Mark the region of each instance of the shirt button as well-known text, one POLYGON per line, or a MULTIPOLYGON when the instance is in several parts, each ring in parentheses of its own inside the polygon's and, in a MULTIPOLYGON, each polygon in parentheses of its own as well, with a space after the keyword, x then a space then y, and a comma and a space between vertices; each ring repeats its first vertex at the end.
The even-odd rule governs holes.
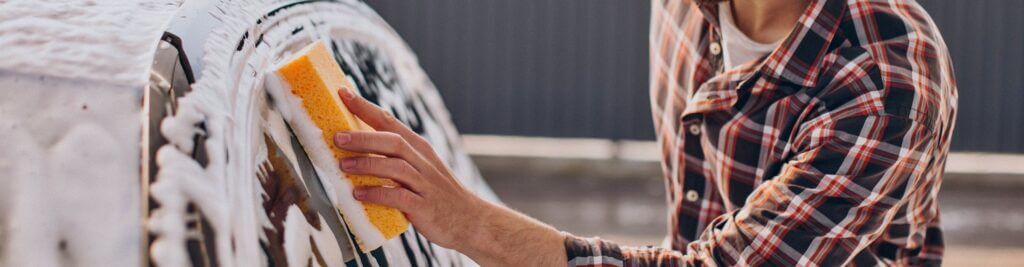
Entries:
POLYGON ((712 54, 716 56, 721 54, 721 47, 720 43, 716 42, 711 42, 713 43, 710 43, 709 49, 712 54))
POLYGON ((688 190, 685 196, 687 201, 693 202, 698 200, 699 195, 698 194, 695 190, 688 190))
POLYGON ((701 128, 699 124, 691 124, 688 128, 689 133, 692 135, 696 136, 700 134, 701 132, 701 128))

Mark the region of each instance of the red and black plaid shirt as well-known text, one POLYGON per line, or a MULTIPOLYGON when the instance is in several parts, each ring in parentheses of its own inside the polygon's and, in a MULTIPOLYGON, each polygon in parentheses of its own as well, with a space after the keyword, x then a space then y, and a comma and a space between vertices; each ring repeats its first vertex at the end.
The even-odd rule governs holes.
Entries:
POLYGON ((798 265, 930 265, 942 263, 943 246, 937 199, 955 116, 957 94, 951 63, 945 43, 928 14, 913 0, 813 0, 788 38, 771 54, 731 70, 723 70, 717 4, 701 6, 682 0, 653 0, 650 38, 651 96, 654 122, 663 151, 663 164, 670 207, 670 247, 623 247, 600 239, 567 238, 565 243, 570 266, 798 265))

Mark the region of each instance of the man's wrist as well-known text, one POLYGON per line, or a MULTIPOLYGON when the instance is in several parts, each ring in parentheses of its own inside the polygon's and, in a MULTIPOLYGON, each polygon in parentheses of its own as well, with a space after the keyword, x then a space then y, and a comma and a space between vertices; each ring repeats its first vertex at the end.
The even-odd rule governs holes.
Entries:
POLYGON ((544 266, 556 265, 560 262, 564 263, 565 253, 564 244, 565 234, 549 226, 500 205, 481 200, 479 221, 469 223, 464 232, 467 236, 459 243, 461 247, 455 249, 464 253, 478 263, 485 266, 523 265, 544 266))
POLYGON ((470 222, 466 222, 463 229, 458 229, 465 235, 458 244, 457 250, 465 254, 482 265, 494 265, 484 263, 497 263, 502 262, 497 258, 501 253, 497 249, 498 238, 495 232, 495 224, 500 221, 502 217, 503 208, 496 205, 485 200, 480 200, 476 203, 477 207, 476 221, 470 222))

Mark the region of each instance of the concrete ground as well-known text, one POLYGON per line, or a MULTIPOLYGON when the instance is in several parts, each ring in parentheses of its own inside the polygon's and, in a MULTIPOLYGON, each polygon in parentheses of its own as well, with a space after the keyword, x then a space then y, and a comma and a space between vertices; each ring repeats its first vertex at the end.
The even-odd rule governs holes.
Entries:
MULTIPOLYGON (((664 202, 663 183, 658 165, 653 161, 591 158, 585 159, 482 155, 477 154, 474 158, 493 189, 507 205, 566 231, 585 236, 598 236, 631 245, 646 245, 659 244, 666 232, 666 206, 664 202)), ((1024 266, 1024 204, 1024 176, 956 173, 947 175, 939 197, 947 244, 945 262, 946 266, 1024 266)))

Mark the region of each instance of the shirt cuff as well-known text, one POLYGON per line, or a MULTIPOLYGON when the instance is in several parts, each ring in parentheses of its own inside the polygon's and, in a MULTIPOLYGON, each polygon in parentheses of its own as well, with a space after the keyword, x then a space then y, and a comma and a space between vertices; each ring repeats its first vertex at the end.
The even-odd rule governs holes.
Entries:
POLYGON ((564 243, 568 262, 566 266, 623 266, 623 256, 618 245, 595 238, 581 238, 568 233, 563 232, 565 238, 564 243))

